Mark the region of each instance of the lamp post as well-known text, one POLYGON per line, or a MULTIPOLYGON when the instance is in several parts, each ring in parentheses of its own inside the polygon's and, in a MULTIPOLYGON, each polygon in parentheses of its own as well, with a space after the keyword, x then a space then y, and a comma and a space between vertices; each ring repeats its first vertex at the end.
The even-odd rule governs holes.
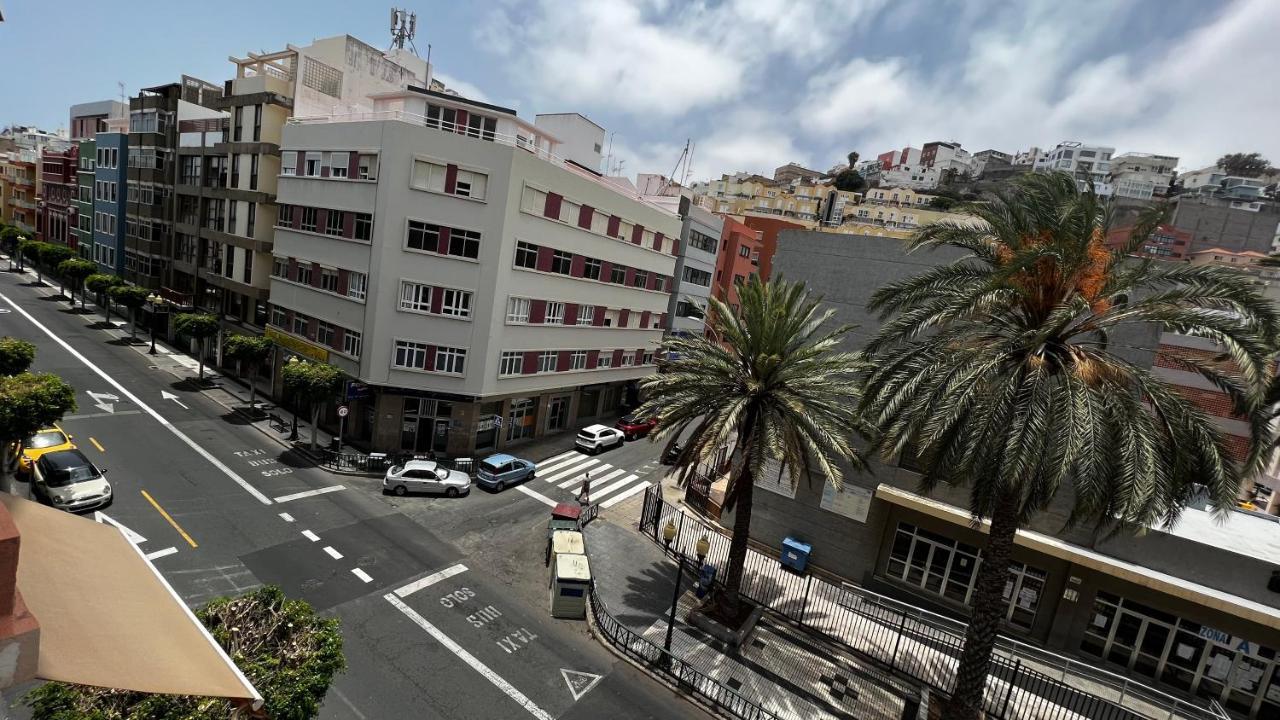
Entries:
POLYGON ((152 293, 147 296, 146 301, 152 307, 152 312, 150 325, 151 335, 151 341, 149 354, 153 355, 157 354, 156 343, 156 330, 157 320, 159 316, 159 308, 164 304, 164 299, 156 293, 152 293))
MULTIPOLYGON (((677 608, 683 579, 683 566, 685 557, 683 552, 678 545, 676 549, 677 569, 676 580, 669 615, 664 645, 667 661, 670 662, 671 657, 670 653, 677 608)), ((678 530, 673 518, 669 518, 663 529, 663 542, 669 552, 672 543, 676 538, 678 530)), ((700 568, 709 550, 709 540, 705 534, 696 543, 695 550, 700 568)))
MULTIPOLYGON (((296 393, 294 393, 292 399, 292 416, 291 431, 288 439, 290 442, 299 440, 298 431, 298 406, 296 393)), ((291 365, 300 362, 297 356, 291 356, 287 362, 291 365)))

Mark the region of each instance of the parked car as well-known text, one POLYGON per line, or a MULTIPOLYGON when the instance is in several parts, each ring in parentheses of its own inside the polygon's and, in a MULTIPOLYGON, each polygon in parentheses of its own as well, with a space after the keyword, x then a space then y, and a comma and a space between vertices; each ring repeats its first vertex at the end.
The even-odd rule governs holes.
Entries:
POLYGON ((593 454, 607 448, 621 446, 625 441, 625 437, 622 431, 617 429, 598 424, 593 424, 579 431, 575 439, 575 446, 580 449, 593 454))
POLYGON ((33 465, 31 489, 33 496, 39 501, 65 511, 76 512, 104 507, 110 504, 113 498, 111 486, 104 477, 106 471, 98 468, 78 449, 73 449, 46 453, 40 456, 33 465))
POLYGON ((23 475, 29 475, 36 460, 45 453, 76 449, 69 435, 57 425, 41 430, 29 438, 19 443, 19 473, 23 475))
POLYGON ((616 422, 614 427, 623 432, 624 438, 628 441, 648 435, 657 425, 659 421, 657 415, 643 418, 632 413, 623 417, 616 422))
POLYGON ((478 464, 477 469, 476 481, 484 487, 500 492, 506 488, 517 483, 534 479, 536 463, 505 454, 495 454, 484 459, 478 464))
POLYGON ((442 494, 451 498, 470 492, 471 478, 465 473, 440 466, 437 462, 425 460, 412 460, 400 465, 395 465, 388 469, 384 477, 383 492, 403 496, 409 493, 425 493, 442 494))

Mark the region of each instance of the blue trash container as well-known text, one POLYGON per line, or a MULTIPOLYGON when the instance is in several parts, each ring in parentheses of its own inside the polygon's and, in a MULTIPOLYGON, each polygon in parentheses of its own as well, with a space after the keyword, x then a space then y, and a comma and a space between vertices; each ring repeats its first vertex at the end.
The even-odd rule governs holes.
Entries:
POLYGON ((783 539, 781 555, 781 565, 798 573, 804 573, 812 548, 811 544, 805 543, 793 537, 789 536, 783 539))

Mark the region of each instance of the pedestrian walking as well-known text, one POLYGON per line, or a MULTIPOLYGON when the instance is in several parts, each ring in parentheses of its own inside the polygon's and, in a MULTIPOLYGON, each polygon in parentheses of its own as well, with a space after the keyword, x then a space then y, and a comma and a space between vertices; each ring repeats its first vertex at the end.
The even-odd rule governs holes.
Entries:
POLYGON ((577 498, 580 505, 585 506, 591 504, 589 499, 591 479, 589 470, 584 475, 584 481, 577 498))

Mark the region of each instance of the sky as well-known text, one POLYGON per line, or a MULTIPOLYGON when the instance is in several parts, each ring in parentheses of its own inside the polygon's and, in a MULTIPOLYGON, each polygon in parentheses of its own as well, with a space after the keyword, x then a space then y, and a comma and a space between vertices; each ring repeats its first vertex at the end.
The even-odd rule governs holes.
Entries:
MULTIPOLYGON (((611 132, 605 145, 622 174, 674 172, 687 141, 693 148, 686 179, 701 180, 740 170, 771 175, 774 168, 791 161, 825 171, 856 150, 863 158, 936 140, 957 141, 972 152, 992 148, 1008 152, 1070 140, 1181 157, 1180 169, 1204 168, 1224 153, 1258 151, 1280 164, 1280 3, 1273 0, 771 0, 491 0, 485 3, 396 0, 418 14, 417 51, 430 54, 436 77, 465 96, 513 108, 528 119, 541 112, 580 112, 611 132)), ((5 19, 0 28, 5 67, 0 74, 0 124, 33 124, 49 129, 67 126, 70 104, 119 97, 118 81, 127 91, 176 81, 182 73, 221 83, 235 73, 228 56, 308 44, 312 39, 347 33, 378 47, 389 46, 389 5, 333 0, 228 0, 199 4, 152 0, 60 0, 55 20, 50 5, 38 0, 0 0, 5 19)))

